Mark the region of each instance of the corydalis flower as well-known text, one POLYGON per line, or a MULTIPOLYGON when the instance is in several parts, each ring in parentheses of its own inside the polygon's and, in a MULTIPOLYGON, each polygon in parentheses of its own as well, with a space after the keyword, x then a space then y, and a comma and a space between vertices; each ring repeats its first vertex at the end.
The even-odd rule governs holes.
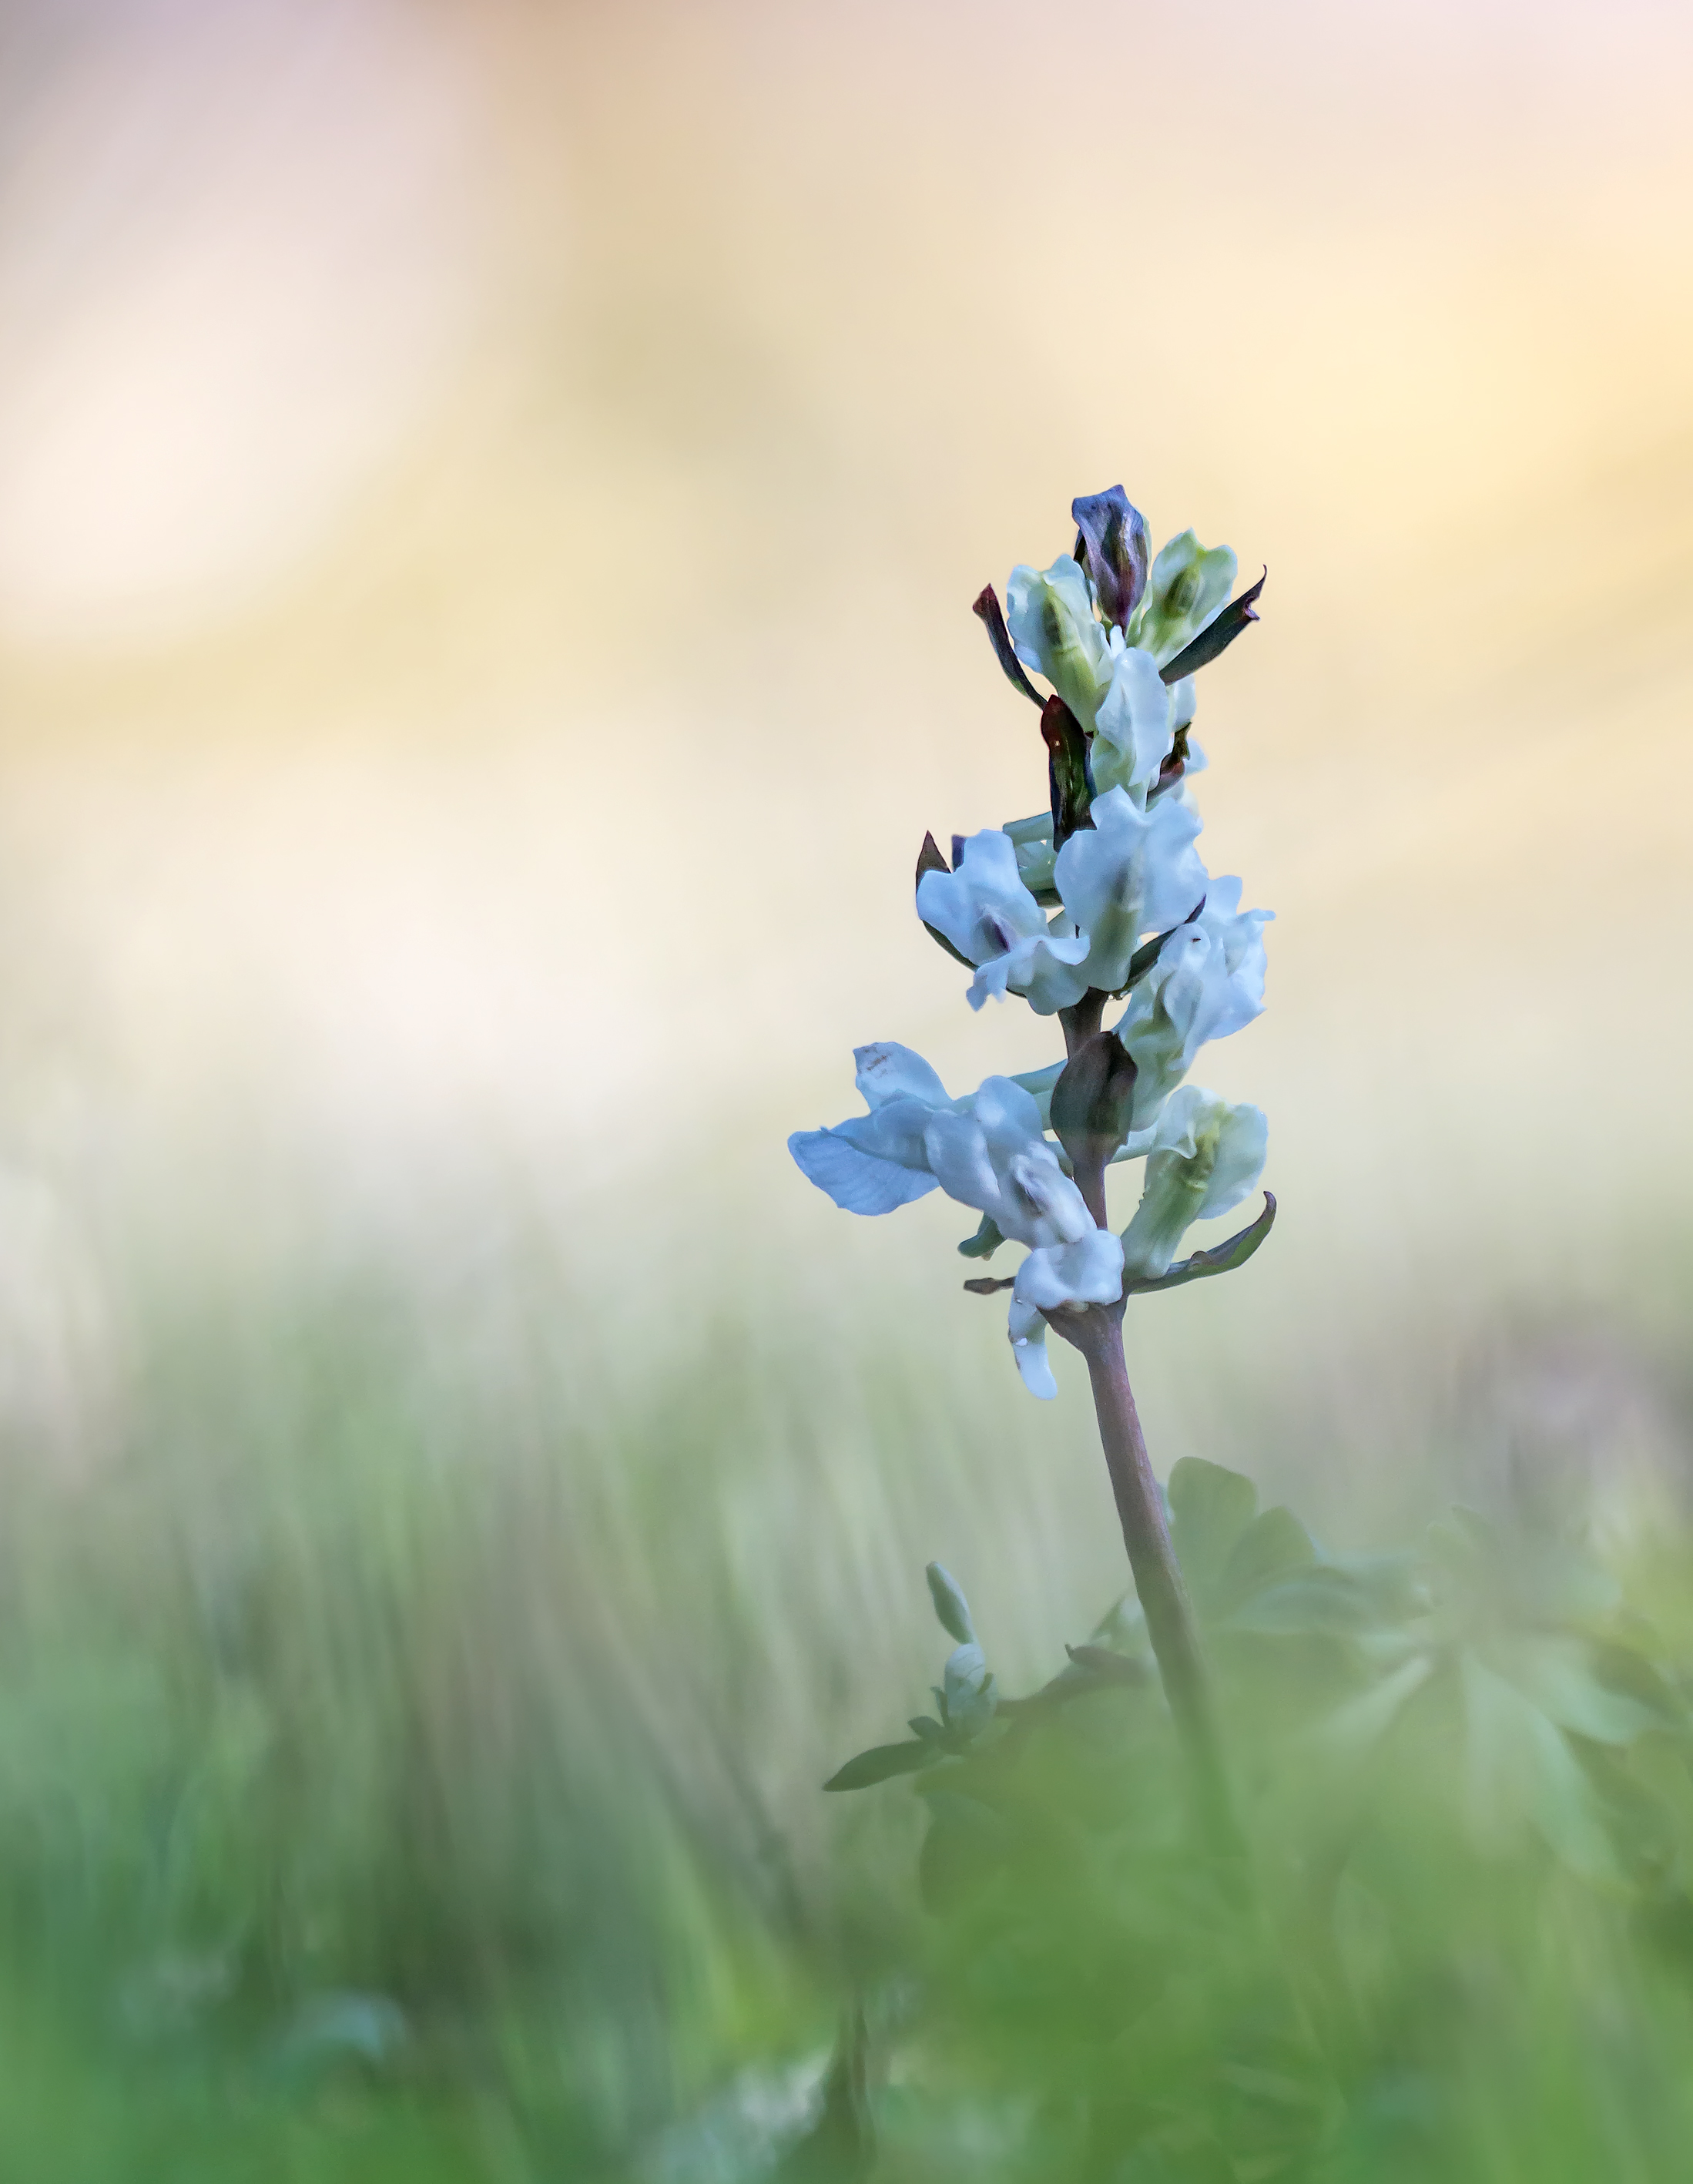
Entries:
POLYGON ((916 889, 918 914, 977 968, 967 994, 973 1007, 1009 991, 1025 996, 1038 1014, 1049 1015, 1076 1004, 1091 987, 1107 993, 1122 987, 1139 937, 1146 931, 1177 923, 1196 908, 1206 891, 1206 875, 1193 845, 1202 823, 1190 806, 1171 796, 1143 811, 1119 788, 1094 800, 1091 825, 1073 834, 1055 858, 1052 878, 1066 913, 1050 923, 1018 872, 1017 850, 1003 830, 986 830, 968 838, 955 872, 927 872, 916 889))
MULTIPOLYGON (((1189 531, 1149 560, 1145 523, 1118 486, 1072 504, 1079 533, 1074 555, 1012 571, 1004 616, 990 586, 975 603, 1010 682, 1039 707, 1049 767, 1050 811, 971 836, 950 869, 929 840, 919 862, 917 909, 925 924, 971 967, 970 1004, 1016 993, 1040 1016, 1066 1015, 1066 1060, 1016 1080, 995 1076, 955 1100, 922 1058, 892 1043, 856 1050, 865 1115, 789 1139, 798 1165, 840 1206, 863 1213, 884 1212, 939 1188, 984 1217, 960 1250, 979 1260, 1010 1240, 1027 1251, 1012 1281, 1009 1334, 1022 1379, 1040 1396, 1055 1393, 1044 1344, 1052 1323, 1086 1346, 1100 1340, 1098 1318, 1066 1319, 1161 1281, 1190 1223, 1225 1212, 1250 1190, 1265 1159, 1263 1115, 1181 1083, 1202 1044, 1248 1023, 1263 1007, 1265 911, 1240 911, 1239 881, 1210 882, 1195 845, 1201 825, 1185 783, 1206 762, 1188 732, 1194 716, 1195 677, 1250 622, 1262 580, 1228 606, 1236 561, 1228 548, 1206 550, 1189 531), (1108 1168, 1143 1156, 1148 1162, 1139 1209, 1121 1238, 1094 1221, 1108 1168), (1131 994, 1114 1034, 1097 1029, 1102 996, 1131 994), (1046 677, 1057 696, 1043 705, 1027 671, 1046 677)), ((1250 1250, 1195 1261, 1181 1280, 1238 1265, 1250 1250)))
POLYGON ((1143 805, 1173 745, 1176 731, 1194 717, 1193 678, 1185 678, 1174 694, 1161 681, 1158 656, 1126 640, 1120 627, 1103 626, 1095 616, 1086 577, 1078 564, 1066 556, 1042 572, 1023 565, 1012 571, 1008 585, 1007 626, 1022 664, 1044 676, 1092 739, 1092 763, 1097 788, 1123 787, 1143 805))
POLYGON ((1128 644, 1148 650, 1161 666, 1174 657, 1217 616, 1228 599, 1237 572, 1237 557, 1229 547, 1204 549, 1191 528, 1167 542, 1153 561, 1144 596, 1126 632, 1128 644))
POLYGON ((1097 1228, 1079 1190, 1044 1135, 1041 1108, 1032 1092, 1009 1078, 989 1077, 968 1100, 950 1103, 938 1075, 911 1050, 888 1043, 856 1050, 857 1081, 872 1112, 830 1129, 794 1134, 789 1150, 806 1175, 844 1209, 867 1213, 891 1211, 940 1185, 954 1199, 989 1217, 1005 1239, 1029 1247, 1016 1281, 1008 1331, 1024 1382, 1044 1398, 1056 1393, 1044 1352, 1045 1312, 1115 1301, 1122 1295, 1123 1249, 1117 1234, 1097 1228))
POLYGON ((1156 1121, 1167 1097, 1189 1070, 1202 1044, 1238 1032, 1262 1012, 1266 967, 1262 927, 1274 914, 1262 909, 1239 912, 1240 880, 1228 877, 1209 882, 1201 914, 1169 933, 1150 973, 1135 987, 1116 1033, 1137 1067, 1131 1127, 1141 1131, 1156 1121))
POLYGON ((1091 827, 1073 835, 1059 853, 1055 866, 1055 883, 1067 912, 1089 940, 1084 963, 1085 983, 1101 992, 1115 992, 1126 983, 1131 961, 1143 933, 1176 925, 1198 908, 1208 886, 1204 867, 1193 845, 1203 823, 1192 808, 1174 797, 1161 798, 1149 811, 1138 808, 1120 787, 1094 800, 1091 827))
POLYGON ((1011 1078, 991 1076, 971 1096, 950 1101, 938 1072, 910 1048, 885 1041, 855 1050, 856 1083, 871 1112, 831 1128, 793 1134, 788 1148, 801 1170, 843 1209, 870 1214, 890 1212, 939 1186, 958 1201, 990 1217, 1004 1238, 1038 1249, 1078 1244, 1095 1229, 1080 1192, 1046 1137, 1040 1105, 1033 1093, 1011 1078))
POLYGON ((790 1153, 804 1173, 843 1209, 866 1215, 883 1214, 927 1195, 937 1186, 924 1147, 924 1133, 933 1113, 951 1106, 942 1080, 929 1064, 911 1049, 888 1041, 855 1049, 855 1083, 871 1112, 825 1129, 794 1133, 788 1140, 790 1153))
POLYGON ((1249 1105, 1234 1105, 1199 1086, 1185 1086, 1171 1095, 1161 1114, 1148 1164, 1141 1202, 1122 1237, 1125 1278, 1130 1281, 1156 1279, 1167 1272, 1189 1224, 1227 1212, 1250 1191, 1261 1173, 1267 1155, 1267 1124, 1261 1110, 1249 1105))
POLYGON ((968 838, 955 871, 925 872, 916 894, 919 916, 977 969, 967 993, 972 1006, 978 1009, 990 994, 1001 999, 1008 990, 1026 997, 1037 1014, 1050 1015, 1074 1004, 1087 991, 1087 981, 1079 968, 1089 955, 1089 943, 1065 918, 1050 924, 1019 874, 1016 847, 1002 830, 989 828, 968 838))
POLYGON ((1039 1108, 1032 1094, 1006 1077, 989 1077, 980 1087, 967 1111, 934 1114, 925 1133, 925 1150, 932 1173, 950 1196, 989 1216, 1005 1238, 1041 1250, 1079 1243, 1097 1231, 1075 1182, 1065 1173, 1055 1149, 1044 1135, 1039 1108))

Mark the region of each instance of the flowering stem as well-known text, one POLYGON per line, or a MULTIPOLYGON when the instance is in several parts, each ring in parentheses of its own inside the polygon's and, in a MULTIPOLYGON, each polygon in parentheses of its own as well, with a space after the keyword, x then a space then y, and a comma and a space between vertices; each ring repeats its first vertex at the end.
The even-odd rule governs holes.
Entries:
POLYGON ((1240 1850, 1210 1685, 1191 1602, 1175 1554, 1127 1371, 1120 1304, 1053 1313, 1049 1323, 1082 1352, 1088 1364, 1100 1435, 1131 1568, 1170 1712, 1186 1759, 1197 1825, 1203 1836, 1221 1856, 1238 1859, 1240 1850))

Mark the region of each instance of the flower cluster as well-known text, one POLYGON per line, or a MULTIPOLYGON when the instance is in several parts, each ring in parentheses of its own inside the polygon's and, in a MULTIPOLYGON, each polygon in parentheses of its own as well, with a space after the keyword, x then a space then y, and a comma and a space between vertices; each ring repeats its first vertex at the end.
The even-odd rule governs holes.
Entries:
MULTIPOLYGON (((1189 1223, 1228 1211, 1251 1191, 1264 1166, 1267 1128, 1262 1112, 1183 1082, 1203 1043, 1240 1029, 1263 1009, 1265 910, 1239 911, 1240 881, 1209 878, 1195 845, 1202 825, 1188 782, 1205 762, 1191 737, 1195 674, 1250 623, 1262 581, 1231 601, 1236 557, 1184 532, 1150 558, 1145 523, 1119 487, 1074 502, 1076 549, 1046 570, 1014 569, 1003 616, 990 587, 977 604, 1009 680, 1039 705, 1049 756, 1050 811, 956 842, 951 866, 928 838, 919 866, 916 910, 933 937, 970 971, 969 1004, 1015 994, 1063 1025, 1070 1061, 1020 1078, 989 1077, 974 1093, 954 1100, 927 1061, 892 1042, 858 1048, 856 1083, 868 1112, 831 1128, 794 1134, 789 1149, 804 1173, 846 1211, 883 1214, 938 1188, 984 1217, 965 1251, 982 1258, 1008 1240, 1027 1252, 1010 1286, 1010 1340, 1025 1384, 1043 1398, 1056 1393, 1044 1346, 1049 1318, 1234 1264, 1245 1251, 1173 1263, 1189 1223), (1089 1198, 1103 1212, 1105 1165, 1144 1157, 1140 1203, 1121 1235, 1095 1219, 1089 1198), (1106 1000, 1126 1002, 1114 1026, 1100 1029, 1106 1000), (1044 701, 1029 674, 1051 686, 1044 701)), ((1274 1210, 1271 1200, 1246 1248, 1254 1248, 1274 1210)))

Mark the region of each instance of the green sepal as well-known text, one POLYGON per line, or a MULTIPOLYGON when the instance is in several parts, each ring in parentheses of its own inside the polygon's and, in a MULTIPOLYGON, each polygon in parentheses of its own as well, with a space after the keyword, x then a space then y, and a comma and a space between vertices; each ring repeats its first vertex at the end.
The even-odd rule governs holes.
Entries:
POLYGON ((1047 701, 1042 710, 1040 729, 1049 753, 1049 781, 1055 849, 1060 851, 1073 833, 1092 825, 1091 815, 1094 786, 1089 761, 1087 737, 1072 710, 1056 695, 1047 701))
POLYGON ((1167 686, 1188 677, 1217 657, 1249 625, 1259 620, 1255 604, 1264 587, 1267 573, 1267 568, 1257 582, 1223 607, 1192 641, 1160 670, 1161 678, 1167 686))
POLYGON ((972 604, 972 611, 983 621, 1000 666, 1012 687, 1039 707, 1044 702, 1030 682, 1015 651, 995 590, 991 584, 985 587, 972 604))
POLYGON ((959 1254, 968 1258, 987 1260, 1004 1243, 1005 1238, 990 1216, 984 1214, 977 1231, 970 1237, 961 1241, 956 1247, 959 1254))
MULTIPOLYGON (((915 884, 920 888, 922 878, 930 872, 950 872, 951 868, 935 841, 932 831, 926 831, 916 866, 915 884)), ((938 929, 920 919, 925 931, 954 960, 973 971, 977 967, 938 929)))
POLYGON ((1273 1193, 1265 1191, 1265 1209, 1252 1223, 1211 1250, 1197 1251, 1159 1277, 1130 1281, 1125 1284, 1125 1295, 1167 1290, 1195 1280, 1238 1269, 1254 1255, 1267 1237, 1276 1218, 1277 1201, 1273 1193))

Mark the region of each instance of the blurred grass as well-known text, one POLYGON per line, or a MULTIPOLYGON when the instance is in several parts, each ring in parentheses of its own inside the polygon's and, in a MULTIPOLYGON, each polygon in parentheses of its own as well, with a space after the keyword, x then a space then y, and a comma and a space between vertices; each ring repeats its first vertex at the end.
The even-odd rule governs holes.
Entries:
MULTIPOLYGON (((452 1248, 290 1260, 267 1249, 125 1265, 113 1342, 125 1358, 121 1435, 90 1470, 45 1468, 13 1429, 0 1576, 0 1997, 16 2036, 0 2085, 0 2166, 35 2178, 293 2177, 756 2176, 798 2096, 855 1984, 876 1992, 929 1947, 912 1896, 916 1818, 903 1791, 825 1801, 822 1776, 920 1705, 937 1656, 919 1569, 937 1552, 963 1574, 1009 1688, 1039 1681, 1118 1590, 1117 1549, 1079 1389, 1055 1413, 1006 1400, 995 1334, 961 1343, 921 1256, 894 1250, 878 1295, 804 1260, 769 1268, 682 1266, 660 1347, 535 1226, 519 1220, 459 1265, 452 1248), (925 1376, 909 1360, 925 1319, 940 1362, 925 1376)), ((1674 2176, 1688 2031, 1683 1974, 1631 1958, 1624 1913, 1567 1884, 1551 1912, 1533 1869, 1470 1880, 1439 1859, 1389 1878, 1391 1930, 1366 1936, 1378 2048, 1402 2058, 1409 2091, 1367 2075, 1328 2175, 1405 2175, 1404 2114, 1436 2102, 1441 2145, 1478 2177, 1674 2176)), ((1603 1417, 1575 1420, 1579 1492, 1617 1497, 1615 1532, 1670 1643, 1686 1646, 1686 1557, 1657 1514, 1679 1507, 1686 1439, 1676 1354, 1635 1339, 1594 1366, 1603 1417), (1609 1427, 1646 1398, 1658 1439, 1631 1454, 1609 1427)), ((972 2086, 1001 2039, 1039 2046, 1061 2024, 1002 2000, 999 2031, 882 2096, 890 2176, 972 2175, 971 2131, 985 2128, 1013 2176, 1094 2172, 1074 2150, 1021 2138, 972 2086)), ((1534 1427, 1531 1393, 1453 1399, 1433 1374, 1422 1410, 1395 1396, 1395 1437, 1417 1441, 1423 1508, 1460 1476, 1455 1435, 1480 1446, 1534 1427)), ((1170 2033, 1178 2075, 1236 2006, 1220 1959, 1170 2033)), ((1306 1485, 1303 1513, 1325 1529, 1311 1456, 1240 1416, 1238 1440, 1306 1485)), ((1334 1359, 1322 1400, 1371 1412, 1372 1362, 1362 1347, 1334 1359)), ((1519 1381, 1586 1355, 1566 1327, 1509 1354, 1519 1381)), ((1169 1928, 1155 1863, 1123 1874, 1123 1916, 1169 1928)), ((1297 1357, 1266 1383, 1260 1418, 1312 1401, 1297 1357)))

